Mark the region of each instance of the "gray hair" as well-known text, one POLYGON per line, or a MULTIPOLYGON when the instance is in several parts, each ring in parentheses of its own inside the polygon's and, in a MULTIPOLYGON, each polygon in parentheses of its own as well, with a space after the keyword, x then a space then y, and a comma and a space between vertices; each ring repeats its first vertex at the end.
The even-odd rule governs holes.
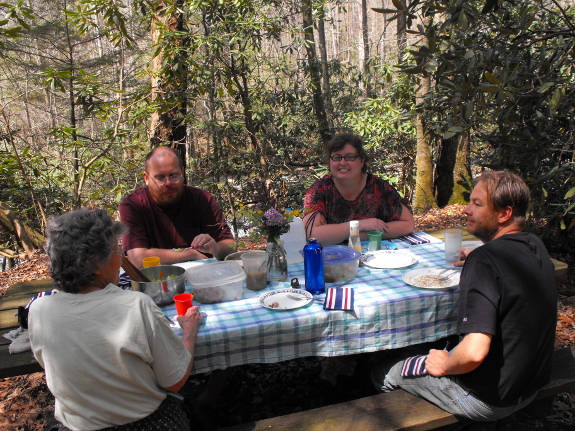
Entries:
POLYGON ((52 217, 48 221, 46 231, 48 240, 44 248, 50 260, 50 268, 53 278, 60 289, 69 293, 77 293, 85 287, 96 278, 95 272, 110 260, 114 247, 121 236, 127 229, 122 223, 114 220, 106 210, 85 208, 52 217))

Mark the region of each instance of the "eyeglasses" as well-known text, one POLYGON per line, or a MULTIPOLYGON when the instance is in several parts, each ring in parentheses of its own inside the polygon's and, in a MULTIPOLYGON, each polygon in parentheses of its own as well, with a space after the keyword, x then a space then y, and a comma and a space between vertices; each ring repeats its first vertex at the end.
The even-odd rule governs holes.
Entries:
POLYGON ((358 157, 361 157, 357 154, 355 154, 349 153, 344 156, 337 154, 330 156, 330 159, 335 162, 339 162, 343 159, 344 159, 349 162, 355 161, 358 157))
POLYGON ((170 183, 175 184, 179 183, 182 179, 182 175, 180 174, 172 174, 167 177, 164 176, 152 177, 158 184, 162 186, 166 184, 166 183, 169 178, 170 183))

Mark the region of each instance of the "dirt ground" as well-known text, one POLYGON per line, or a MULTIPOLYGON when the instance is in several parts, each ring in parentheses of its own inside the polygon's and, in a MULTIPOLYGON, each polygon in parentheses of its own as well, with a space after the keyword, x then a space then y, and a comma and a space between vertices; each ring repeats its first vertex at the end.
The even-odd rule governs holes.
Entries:
MULTIPOLYGON (((371 395, 373 391, 367 377, 368 357, 357 357, 356 372, 351 376, 340 376, 335 386, 320 377, 324 358, 305 358, 273 364, 241 366, 235 369, 228 381, 220 407, 211 428, 233 425, 310 409, 371 395)), ((46 385, 44 372, 0 380, 0 430, 29 431, 42 429, 47 419, 53 414, 54 400, 46 385)), ((558 314, 556 348, 572 345, 575 325, 575 301, 574 274, 575 262, 571 249, 549 240, 548 247, 553 257, 568 263, 570 268, 569 276, 559 282, 558 314)), ((555 397, 552 414, 544 418, 532 418, 525 410, 498 424, 498 430, 519 430, 525 431, 544 430, 558 431, 575 429, 575 393, 563 393, 555 397)), ((47 258, 43 253, 38 253, 29 260, 16 268, 0 273, 0 299, 7 287, 17 282, 48 277, 47 258)), ((417 230, 429 230, 466 225, 461 206, 450 206, 440 210, 435 210, 416 218, 417 230)), ((192 398, 203 392, 209 373, 191 377, 184 391, 192 398)), ((260 246, 247 241, 245 245, 248 249, 260 246)))

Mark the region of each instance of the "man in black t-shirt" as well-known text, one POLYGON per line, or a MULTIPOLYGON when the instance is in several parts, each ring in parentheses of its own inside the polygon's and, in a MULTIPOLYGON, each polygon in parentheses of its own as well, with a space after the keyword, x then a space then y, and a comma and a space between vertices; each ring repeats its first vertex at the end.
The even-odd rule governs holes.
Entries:
POLYGON ((507 416, 529 404, 535 397, 538 390, 547 383, 550 375, 557 314, 557 298, 553 265, 543 243, 536 236, 523 231, 529 200, 529 190, 522 178, 505 171, 484 173, 477 180, 469 203, 464 210, 468 220, 467 229, 485 243, 474 250, 462 250, 463 266, 460 282, 458 329, 461 341, 452 351, 430 350, 425 359, 425 371, 415 376, 402 376, 403 360, 386 373, 381 367, 373 369, 372 379, 378 390, 385 392, 399 388, 424 398, 450 413, 477 421, 491 421, 507 416))

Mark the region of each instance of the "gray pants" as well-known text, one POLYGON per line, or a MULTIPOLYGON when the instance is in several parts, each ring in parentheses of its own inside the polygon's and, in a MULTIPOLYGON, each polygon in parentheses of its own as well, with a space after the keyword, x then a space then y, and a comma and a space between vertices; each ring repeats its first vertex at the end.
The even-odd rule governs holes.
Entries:
POLYGON ((401 377, 403 360, 390 368, 383 365, 375 367, 372 372, 372 381, 376 389, 381 392, 389 392, 400 388, 414 395, 422 398, 434 404, 440 408, 457 416, 475 421, 489 422, 503 418, 523 408, 533 401, 536 394, 520 399, 515 405, 508 407, 498 407, 487 404, 476 397, 460 382, 457 376, 434 377, 429 374, 415 377, 401 377))

